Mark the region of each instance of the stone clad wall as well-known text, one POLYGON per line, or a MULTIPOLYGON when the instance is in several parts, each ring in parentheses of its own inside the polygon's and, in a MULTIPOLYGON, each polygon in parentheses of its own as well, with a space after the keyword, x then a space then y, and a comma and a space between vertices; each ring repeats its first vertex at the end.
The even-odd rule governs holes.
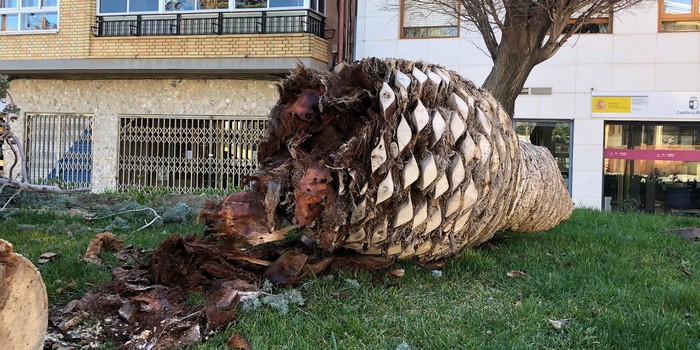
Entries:
MULTIPOLYGON (((118 148, 118 123, 119 115, 208 115, 255 116, 267 116, 279 97, 276 82, 267 80, 241 80, 219 79, 202 80, 188 79, 147 80, 58 80, 19 79, 11 81, 11 89, 14 100, 22 109, 20 119, 14 123, 13 129, 24 141, 24 113, 86 113, 95 115, 95 124, 93 130, 93 191, 98 192, 115 188, 116 184, 118 148)), ((11 155, 6 152, 6 170, 12 164, 11 155)))

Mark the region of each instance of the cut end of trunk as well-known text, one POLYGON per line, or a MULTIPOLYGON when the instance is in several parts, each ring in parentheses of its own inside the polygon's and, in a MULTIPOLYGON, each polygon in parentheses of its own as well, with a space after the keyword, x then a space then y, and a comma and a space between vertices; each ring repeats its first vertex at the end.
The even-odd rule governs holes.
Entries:
POLYGON ((2 349, 43 349, 44 341, 48 324, 48 303, 46 289, 38 270, 29 260, 13 252, 12 245, 8 242, 0 239, 0 337, 2 349))

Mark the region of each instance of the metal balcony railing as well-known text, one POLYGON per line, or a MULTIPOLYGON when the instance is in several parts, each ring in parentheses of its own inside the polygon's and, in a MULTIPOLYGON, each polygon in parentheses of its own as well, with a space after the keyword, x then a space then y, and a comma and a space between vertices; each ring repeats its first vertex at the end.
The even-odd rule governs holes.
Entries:
POLYGON ((227 13, 223 12, 203 14, 192 13, 188 14, 119 15, 106 15, 97 17, 97 22, 93 29, 95 36, 102 37, 133 36, 166 36, 189 35, 256 34, 285 33, 308 33, 329 39, 334 35, 334 29, 325 29, 325 18, 315 12, 294 10, 296 11, 269 11, 234 13, 227 13))

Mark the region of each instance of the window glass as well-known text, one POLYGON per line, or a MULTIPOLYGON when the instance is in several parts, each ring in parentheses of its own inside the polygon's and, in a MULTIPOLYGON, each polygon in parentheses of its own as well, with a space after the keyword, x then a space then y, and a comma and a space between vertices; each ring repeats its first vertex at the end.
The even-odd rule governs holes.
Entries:
POLYGON ((195 9, 195 5, 194 0, 165 0, 165 11, 191 11, 195 9))
POLYGON ((0 32, 5 31, 17 31, 18 29, 18 15, 14 14, 4 14, 0 15, 0 32))
POLYGON ((267 5, 266 1, 258 0, 243 0, 241 1, 236 1, 235 6, 236 4, 236 8, 265 8, 267 5))
POLYGON ((198 3, 198 9, 227 9, 229 5, 227 0, 199 0, 198 3))
POLYGON ((137 12, 154 11, 158 11, 158 0, 129 0, 129 12, 137 12))
POLYGON ((100 0, 100 13, 118 13, 127 11, 127 0, 100 0))
POLYGON ((39 7, 39 0, 22 0, 22 7, 39 7))
POLYGON ((269 6, 272 7, 299 7, 303 6, 303 0, 270 0, 269 2, 269 6))
POLYGON ((317 11, 325 14, 325 0, 318 0, 318 7, 317 11))
POLYGON ((58 0, 44 0, 43 3, 42 7, 54 7, 58 6, 58 0))
POLYGON ((661 32, 677 32, 700 31, 700 1, 696 0, 673 0, 671 1, 663 1, 663 10, 659 17, 660 24, 659 27, 661 32))
POLYGON ((55 12, 51 13, 27 13, 21 14, 20 30, 26 31, 37 30, 54 30, 58 28, 58 14, 55 12))
POLYGON ((691 2, 693 0, 673 0, 671 1, 664 1, 664 14, 688 14, 692 13, 691 2))
POLYGON ((605 124, 604 159, 604 207, 609 210, 639 210, 651 213, 676 213, 686 215, 700 215, 700 129, 700 125, 675 123, 610 122, 605 124))
MULTIPOLYGON (((444 6, 423 2, 416 0, 404 0, 402 11, 403 21, 403 30, 402 37, 407 38, 434 37, 453 37, 458 36, 458 20, 456 14, 448 8, 444 6)), ((451 6, 457 6, 456 2, 451 6)))
POLYGON ((17 0, 0 0, 0 8, 17 8, 18 5, 17 0))
POLYGON ((662 22, 661 27, 661 32, 673 32, 696 31, 700 31, 700 21, 681 21, 677 22, 662 22))
POLYGON ((520 141, 547 148, 554 158, 558 166, 563 179, 570 191, 570 170, 571 148, 571 133, 572 123, 568 121, 526 120, 515 120, 515 127, 517 136, 520 141))

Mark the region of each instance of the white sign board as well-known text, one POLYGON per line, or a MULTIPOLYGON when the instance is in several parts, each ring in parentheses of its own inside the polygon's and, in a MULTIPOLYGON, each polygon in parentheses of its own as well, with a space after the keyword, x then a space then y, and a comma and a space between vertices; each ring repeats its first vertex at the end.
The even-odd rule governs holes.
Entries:
POLYGON ((616 92, 594 91, 591 96, 591 116, 612 118, 619 117, 649 117, 667 119, 700 118, 700 92, 616 92))

